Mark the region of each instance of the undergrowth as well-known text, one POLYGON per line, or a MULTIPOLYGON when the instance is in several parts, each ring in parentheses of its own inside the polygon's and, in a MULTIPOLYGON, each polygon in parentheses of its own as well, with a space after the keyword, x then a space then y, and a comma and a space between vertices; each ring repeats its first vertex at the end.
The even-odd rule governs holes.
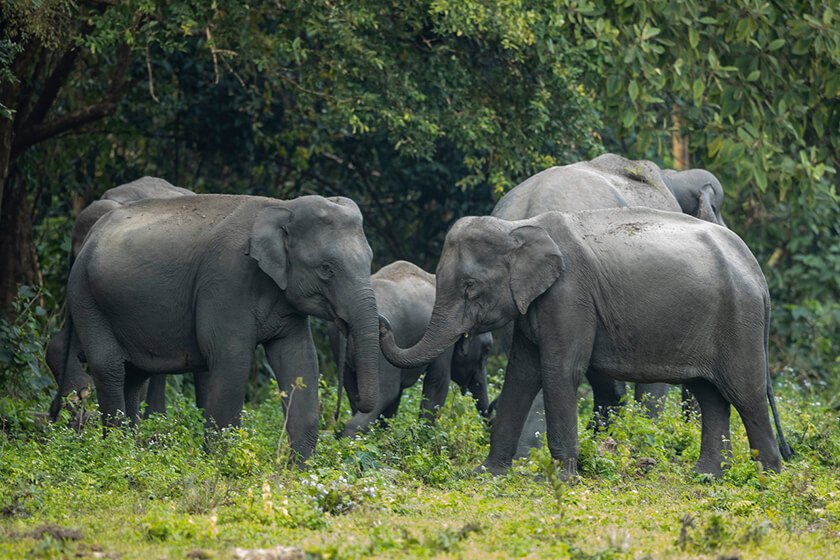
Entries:
MULTIPOLYGON (((591 399, 584 386, 579 403, 580 462, 577 477, 563 481, 560 468, 543 446, 499 478, 475 471, 489 448, 489 429, 470 398, 453 389, 434 426, 418 420, 420 384, 405 392, 398 416, 353 439, 336 437, 351 414, 345 400, 338 423, 333 418, 335 387, 329 369, 320 381, 321 431, 316 451, 302 469, 289 465, 282 409, 276 385, 259 370, 257 387, 238 427, 205 441, 202 415, 193 404, 189 383, 175 376, 169 386, 169 414, 145 419, 139 427, 112 430, 104 437, 92 403, 93 419, 77 431, 70 413, 49 424, 38 414, 48 406, 51 388, 41 361, 21 361, 20 348, 43 349, 46 317, 36 315, 39 293, 22 298, 31 304, 17 323, 4 323, 8 351, 0 356, 0 383, 11 386, 23 374, 36 379, 0 396, 0 558, 230 558, 233 548, 299 547, 311 558, 421 557, 658 558, 840 558, 840 425, 835 382, 802 384, 803 377, 793 369, 784 370, 775 385, 785 433, 796 455, 779 474, 764 472, 752 456, 738 414, 732 414, 732 456, 721 480, 692 473, 700 445, 699 417, 683 412, 678 390, 672 391, 658 420, 650 420, 641 405, 629 401, 605 430, 590 431, 591 399)), ((491 394, 498 394, 504 362, 492 359, 491 394)))

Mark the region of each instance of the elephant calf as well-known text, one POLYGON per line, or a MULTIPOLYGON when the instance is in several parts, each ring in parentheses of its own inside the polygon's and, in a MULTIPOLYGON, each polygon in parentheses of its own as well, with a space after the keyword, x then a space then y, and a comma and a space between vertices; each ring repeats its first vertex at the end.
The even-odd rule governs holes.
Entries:
POLYGON ((435 306, 429 326, 418 344, 401 350, 384 321, 380 323, 381 348, 388 360, 400 367, 413 367, 430 359, 465 333, 490 331, 516 319, 510 358, 491 436, 491 449, 484 466, 495 474, 509 468, 530 404, 541 387, 544 393, 548 446, 553 457, 562 461, 567 474, 575 474, 578 452, 576 389, 583 376, 590 372, 625 381, 687 384, 700 402, 702 422, 701 454, 695 468, 699 472, 719 474, 729 433, 730 405, 734 405, 743 420, 750 443, 767 469, 781 469, 780 447, 774 439, 767 408, 770 401, 783 457, 790 454, 783 437, 770 382, 767 349, 770 303, 766 281, 753 255, 737 235, 722 227, 676 213, 639 208, 623 208, 565 214, 552 211, 530 219, 512 222, 490 217, 460 219, 447 234, 438 267, 435 306))
MULTIPOLYGON (((475 399, 477 408, 483 416, 488 412, 486 361, 493 342, 491 333, 459 338, 455 344, 444 349, 440 355, 417 367, 400 369, 394 366, 380 354, 379 365, 379 402, 371 412, 363 413, 357 409, 358 394, 355 359, 352 345, 344 346, 345 340, 334 327, 330 327, 330 337, 334 355, 339 368, 340 380, 344 380, 353 415, 343 431, 346 436, 352 436, 365 429, 379 417, 392 418, 397 412, 403 390, 413 385, 424 370, 422 413, 427 418, 433 421, 435 410, 444 404, 449 390, 450 379, 456 381, 464 395, 468 389, 475 399)), ((435 294, 435 277, 409 262, 397 261, 382 268, 370 277, 376 298, 378 312, 389 320, 400 343, 413 344, 421 338, 431 317, 435 294)))

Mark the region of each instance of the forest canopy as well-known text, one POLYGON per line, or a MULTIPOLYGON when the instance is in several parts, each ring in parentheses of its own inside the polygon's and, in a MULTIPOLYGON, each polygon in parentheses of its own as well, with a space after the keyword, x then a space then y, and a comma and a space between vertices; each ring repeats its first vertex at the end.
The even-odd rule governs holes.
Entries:
MULTIPOLYGON (((377 266, 402 257, 433 270, 445 230, 460 216, 487 214, 502 193, 539 170, 612 152, 674 168, 705 167, 720 177, 727 195, 723 215, 757 255, 771 286, 775 316, 774 341, 780 351, 804 344, 821 350, 796 364, 815 374, 831 366, 836 353, 840 283, 840 174, 840 28, 836 2, 707 2, 477 1, 373 1, 205 2, 9 0, 2 4, 0 35, 0 303, 9 316, 20 285, 34 286, 54 303, 62 301, 70 224, 79 209, 109 188, 148 174, 200 192, 250 193, 286 198, 308 193, 349 195, 362 207, 377 266)), ((781 361, 796 361, 792 351, 781 361)))

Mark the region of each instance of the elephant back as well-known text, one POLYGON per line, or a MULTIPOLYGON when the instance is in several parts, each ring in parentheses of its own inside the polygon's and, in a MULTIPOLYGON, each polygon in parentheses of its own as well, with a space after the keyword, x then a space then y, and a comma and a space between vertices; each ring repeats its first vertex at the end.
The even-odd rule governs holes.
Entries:
POLYGON ((435 299, 435 276, 408 261, 397 261, 382 268, 371 276, 371 282, 376 297, 378 312, 389 320, 393 328, 395 337, 398 343, 405 346, 412 345, 419 341, 430 320, 435 299))

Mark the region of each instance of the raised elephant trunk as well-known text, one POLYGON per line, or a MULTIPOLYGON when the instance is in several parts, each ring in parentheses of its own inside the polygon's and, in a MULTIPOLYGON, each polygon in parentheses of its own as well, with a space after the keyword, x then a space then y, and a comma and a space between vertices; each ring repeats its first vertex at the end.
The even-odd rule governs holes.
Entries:
POLYGON ((406 369, 422 367, 436 358, 456 342, 463 332, 452 327, 458 323, 444 315, 436 304, 429 324, 421 340, 415 345, 406 349, 401 348, 396 344, 390 325, 385 318, 380 318, 380 342, 382 351, 385 356, 394 366, 406 369))
POLYGON ((377 404, 379 396, 379 374, 378 370, 379 350, 378 319, 375 297, 369 282, 368 285, 357 291, 351 300, 349 316, 347 321, 355 344, 355 361, 358 384, 359 398, 357 405, 359 410, 366 413, 374 409, 377 404))

